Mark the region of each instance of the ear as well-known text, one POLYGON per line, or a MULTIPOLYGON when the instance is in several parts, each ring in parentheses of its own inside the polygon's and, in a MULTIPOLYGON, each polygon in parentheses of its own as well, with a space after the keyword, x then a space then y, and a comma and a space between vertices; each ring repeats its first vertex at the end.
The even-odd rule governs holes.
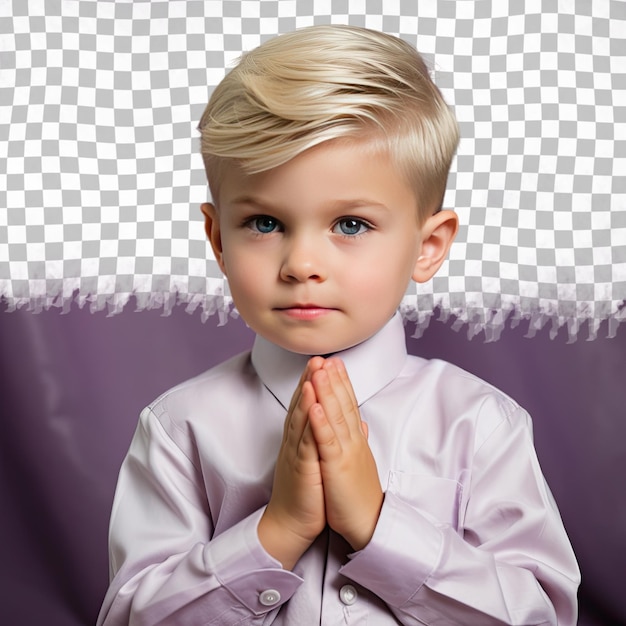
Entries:
POLYGON ((219 220, 219 216, 216 207, 210 203, 202 203, 201 210, 205 217, 205 231, 213 251, 216 260, 222 272, 226 275, 223 256, 223 252, 221 234, 219 220))
POLYGON ((429 217, 422 226, 422 241, 420 254, 416 262, 412 277, 415 282, 424 283, 431 279, 441 266, 448 255, 449 250, 458 230, 458 217, 455 212, 448 210, 443 210, 429 217))

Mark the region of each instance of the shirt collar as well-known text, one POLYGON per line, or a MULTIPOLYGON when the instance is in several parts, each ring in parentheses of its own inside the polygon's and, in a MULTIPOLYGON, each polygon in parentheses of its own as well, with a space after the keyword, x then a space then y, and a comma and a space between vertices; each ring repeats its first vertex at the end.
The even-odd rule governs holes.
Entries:
MULTIPOLYGON (((343 360, 352 384, 359 406, 396 378, 405 363, 407 354, 402 316, 397 312, 388 323, 372 337, 353 347, 335 354, 343 360)), ((252 363, 262 382, 286 409, 289 405, 293 394, 309 356, 288 351, 257 335, 252 350, 252 363)))

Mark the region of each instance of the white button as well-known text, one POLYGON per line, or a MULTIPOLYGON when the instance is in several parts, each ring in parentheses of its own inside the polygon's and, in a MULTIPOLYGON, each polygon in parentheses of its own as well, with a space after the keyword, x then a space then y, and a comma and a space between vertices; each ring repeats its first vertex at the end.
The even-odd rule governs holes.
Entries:
POLYGON ((272 606, 280 602, 281 597, 279 592, 274 589, 269 589, 260 593, 259 600, 262 605, 267 606, 272 606))
POLYGON ((358 595, 357 591, 354 586, 348 584, 343 586, 340 590, 339 595, 341 600, 344 604, 348 606, 352 605, 356 602, 358 595))

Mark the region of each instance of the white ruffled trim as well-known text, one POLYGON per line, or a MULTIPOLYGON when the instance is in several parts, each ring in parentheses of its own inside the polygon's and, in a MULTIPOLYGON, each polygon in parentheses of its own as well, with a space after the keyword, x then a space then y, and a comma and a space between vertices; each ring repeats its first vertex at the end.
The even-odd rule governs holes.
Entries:
MULTIPOLYGON (((570 343, 576 341, 583 327, 587 327, 587 340, 596 339, 602 321, 607 321, 607 338, 615 337, 619 324, 626 320, 626 300, 565 302, 500 295, 500 308, 485 307, 480 298, 462 297, 458 295, 411 294, 405 296, 400 305, 400 311, 405 321, 415 324, 414 338, 422 336, 433 319, 446 323, 454 317, 451 328, 457 332, 465 329, 469 340, 484 331, 486 343, 498 340, 507 325, 514 329, 522 320, 530 320, 526 337, 531 338, 546 325, 550 325, 549 336, 554 339, 562 327, 566 327, 570 343)), ((218 315, 220 325, 226 324, 229 317, 238 317, 224 278, 206 278, 206 291, 202 293, 189 293, 180 281, 171 291, 142 291, 140 285, 131 292, 115 292, 115 277, 99 277, 97 293, 80 293, 80 278, 59 280, 57 289, 46 289, 46 281, 29 281, 29 295, 14 295, 9 281, 0 281, 0 296, 6 304, 6 312, 24 308, 35 313, 59 307, 66 313, 74 306, 81 308, 88 306, 92 313, 106 310, 108 316, 120 314, 133 298, 136 311, 162 309, 164 315, 169 315, 175 306, 184 306, 187 313, 193 313, 200 309, 202 322, 214 315, 218 315)))

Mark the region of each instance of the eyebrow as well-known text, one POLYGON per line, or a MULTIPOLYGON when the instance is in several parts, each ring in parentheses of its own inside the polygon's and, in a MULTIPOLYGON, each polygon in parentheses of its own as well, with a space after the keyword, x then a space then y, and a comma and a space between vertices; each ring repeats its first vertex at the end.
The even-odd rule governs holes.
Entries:
MULTIPOLYGON (((343 210, 347 211, 351 209, 368 208, 382 209, 386 211, 390 210, 388 206, 380 202, 363 198, 337 200, 328 204, 328 208, 335 210, 343 210)), ((253 205, 262 210, 270 212, 281 208, 253 196, 247 195, 236 197, 229 203, 236 205, 253 205)))
POLYGON ((237 197, 230 201, 230 204, 234 204, 238 205, 243 204, 251 204, 256 206, 260 208, 271 208, 270 205, 260 199, 254 197, 254 196, 245 195, 237 197))

